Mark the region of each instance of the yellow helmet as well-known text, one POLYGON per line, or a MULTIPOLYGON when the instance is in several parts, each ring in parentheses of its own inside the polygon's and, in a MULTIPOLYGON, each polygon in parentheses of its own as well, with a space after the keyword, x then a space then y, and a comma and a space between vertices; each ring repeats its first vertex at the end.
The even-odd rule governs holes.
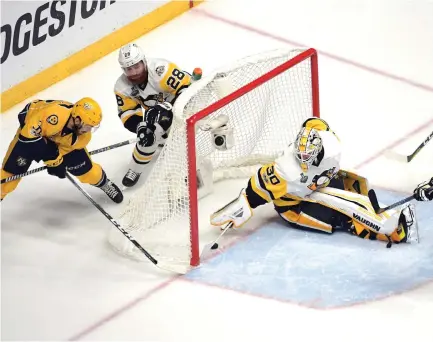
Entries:
POLYGON ((85 97, 76 102, 71 110, 71 114, 74 119, 78 117, 80 118, 83 125, 88 125, 94 127, 98 127, 102 120, 102 112, 101 108, 97 102, 93 98, 85 97))

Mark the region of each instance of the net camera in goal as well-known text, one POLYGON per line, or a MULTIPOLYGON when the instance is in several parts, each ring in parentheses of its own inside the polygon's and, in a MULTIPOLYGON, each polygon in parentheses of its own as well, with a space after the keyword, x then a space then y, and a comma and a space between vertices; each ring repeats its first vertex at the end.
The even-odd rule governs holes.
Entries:
POLYGON ((220 115, 211 122, 211 126, 217 127, 211 129, 212 139, 213 146, 218 150, 223 151, 227 150, 233 147, 234 145, 233 128, 228 126, 228 117, 224 115, 220 115))

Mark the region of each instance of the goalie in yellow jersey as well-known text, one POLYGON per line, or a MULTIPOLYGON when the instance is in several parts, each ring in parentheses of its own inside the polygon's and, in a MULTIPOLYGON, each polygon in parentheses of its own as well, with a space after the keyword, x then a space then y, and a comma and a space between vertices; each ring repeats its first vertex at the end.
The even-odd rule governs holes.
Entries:
POLYGON ((125 128, 136 134, 139 140, 134 149, 129 169, 122 181, 124 186, 131 187, 135 185, 146 166, 150 162, 158 147, 164 145, 173 121, 172 106, 178 97, 191 83, 191 76, 173 63, 163 59, 146 58, 141 48, 134 43, 123 46, 120 50, 118 60, 123 72, 117 81, 114 88, 118 109, 118 115, 125 128))
POLYGON ((252 217, 254 208, 272 202, 279 216, 293 227, 310 229, 332 234, 336 229, 346 230, 362 238, 386 241, 389 248, 393 243, 418 241, 418 229, 413 205, 407 205, 400 209, 392 209, 380 214, 376 214, 368 198, 368 183, 366 179, 354 173, 340 170, 340 141, 330 129, 327 123, 321 119, 311 118, 304 122, 295 142, 275 162, 259 168, 254 176, 250 178, 246 189, 242 189, 239 197, 210 216, 211 225, 222 226, 230 222, 236 228, 240 227, 252 217))
MULTIPOLYGON (((81 182, 93 185, 105 192, 110 199, 117 203, 123 202, 123 195, 118 187, 108 179, 104 171, 100 165, 92 161, 86 147, 92 136, 92 132, 98 128, 102 119, 102 112, 98 103, 90 98, 83 98, 74 104, 65 101, 51 100, 36 100, 28 103, 18 115, 19 127, 15 136, 9 147, 2 164, 1 176, 2 180, 11 176, 27 172, 32 162, 44 160, 49 174, 64 179, 67 171, 77 177, 81 182)), ((1 184, 1 200, 15 189, 21 179, 18 179, 1 184)))

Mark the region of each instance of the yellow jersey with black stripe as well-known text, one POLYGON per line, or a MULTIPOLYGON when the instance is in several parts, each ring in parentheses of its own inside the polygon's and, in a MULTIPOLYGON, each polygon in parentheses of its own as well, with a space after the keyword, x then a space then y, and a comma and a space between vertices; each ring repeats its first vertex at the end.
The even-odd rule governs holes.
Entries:
POLYGON ((137 123, 137 115, 142 121, 143 111, 154 106, 159 102, 169 102, 173 104, 175 100, 181 93, 185 89, 191 84, 191 78, 189 74, 183 71, 175 64, 163 59, 147 59, 148 79, 146 84, 136 85, 132 84, 124 74, 119 77, 114 88, 118 109, 118 115, 125 127, 135 133, 137 123))
POLYGON ((308 124, 315 124, 323 143, 323 149, 320 163, 311 165, 305 173, 301 168, 299 162, 296 158, 294 152, 294 146, 290 145, 286 150, 282 156, 273 163, 262 166, 255 175, 251 177, 248 186, 248 193, 254 193, 253 196, 248 195, 249 201, 252 200, 251 204, 253 208, 259 205, 273 201, 276 206, 286 207, 297 204, 310 194, 318 189, 328 186, 330 182, 337 174, 340 168, 341 145, 338 139, 334 133, 330 131, 328 126, 322 124, 323 120, 315 119, 308 124))
POLYGON ((72 103, 66 101, 56 100, 35 100, 27 105, 18 115, 20 126, 20 132, 18 140, 23 143, 30 149, 34 146, 37 148, 37 142, 44 138, 50 139, 58 145, 60 154, 64 155, 76 149, 82 149, 88 144, 91 138, 91 132, 79 135, 66 127, 68 121, 71 116, 72 103))

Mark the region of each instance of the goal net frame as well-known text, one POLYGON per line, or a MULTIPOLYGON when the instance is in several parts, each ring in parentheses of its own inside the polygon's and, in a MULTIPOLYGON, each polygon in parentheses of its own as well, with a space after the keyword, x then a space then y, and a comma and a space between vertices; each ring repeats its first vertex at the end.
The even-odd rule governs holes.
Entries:
POLYGON ((312 117, 320 117, 319 106, 319 92, 318 69, 317 51, 313 48, 309 48, 287 61, 228 95, 224 97, 186 119, 187 150, 188 166, 188 190, 190 203, 189 207, 190 227, 190 239, 191 253, 190 266, 198 266, 200 262, 199 233, 199 224, 197 180, 196 139, 196 123, 218 110, 248 93, 291 68, 306 60, 310 59, 312 106, 312 117))

